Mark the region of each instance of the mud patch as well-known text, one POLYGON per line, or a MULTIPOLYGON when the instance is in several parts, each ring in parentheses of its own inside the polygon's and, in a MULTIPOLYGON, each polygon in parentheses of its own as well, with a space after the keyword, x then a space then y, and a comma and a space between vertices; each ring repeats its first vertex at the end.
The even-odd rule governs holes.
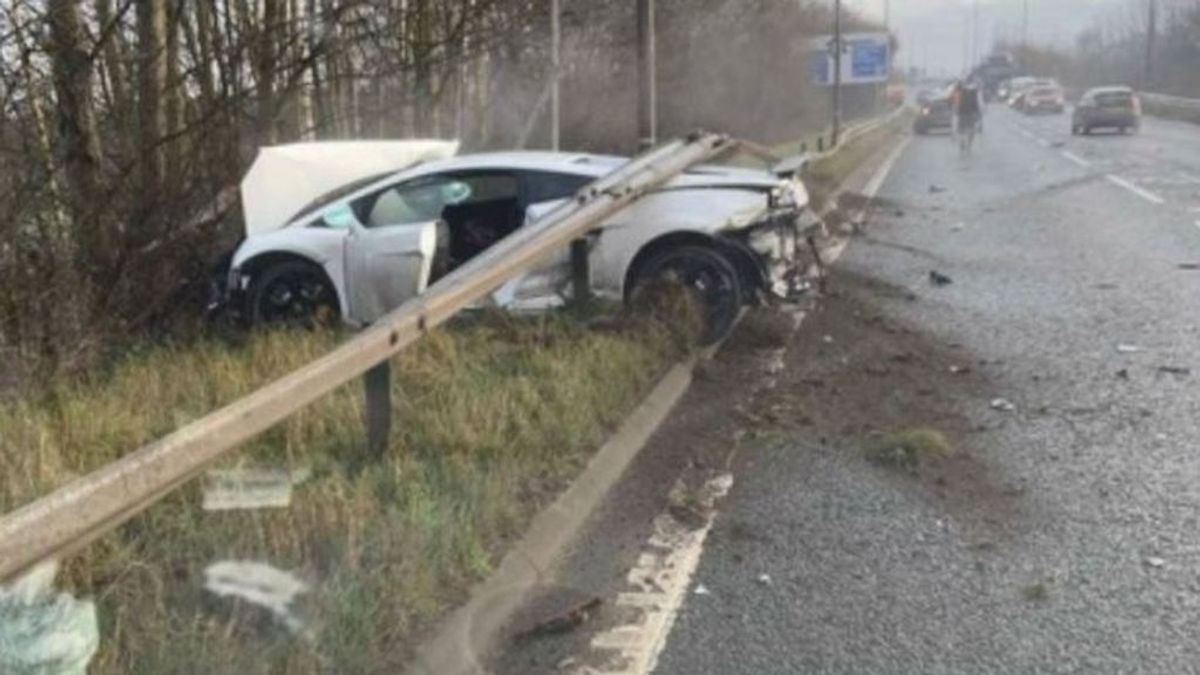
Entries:
POLYGON ((974 444, 982 428, 967 415, 969 407, 985 408, 992 388, 975 367, 981 361, 958 345, 949 344, 889 316, 884 308, 889 301, 917 301, 915 294, 885 282, 836 270, 829 279, 829 293, 804 322, 788 355, 777 389, 755 407, 788 421, 781 432, 854 453, 869 461, 863 449, 870 440, 912 429, 934 430, 954 451, 927 457, 902 471, 880 465, 898 489, 916 491, 964 524, 965 533, 989 540, 1014 532, 1020 513, 1021 491, 987 461, 987 449, 974 444))

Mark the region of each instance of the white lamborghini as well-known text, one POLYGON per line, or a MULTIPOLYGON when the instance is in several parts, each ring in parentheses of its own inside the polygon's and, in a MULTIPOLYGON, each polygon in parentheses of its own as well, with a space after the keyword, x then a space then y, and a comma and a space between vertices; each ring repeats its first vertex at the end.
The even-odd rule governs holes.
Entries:
MULTIPOLYGON (((625 162, 624 158, 577 153, 513 152, 457 156, 457 143, 438 141, 304 143, 263 148, 241 186, 247 236, 234 253, 224 282, 223 299, 251 322, 293 322, 339 318, 354 325, 367 325, 498 241, 550 210, 625 162)), ((706 307, 709 340, 726 333, 744 304, 797 291, 803 283, 800 267, 808 195, 801 181, 762 171, 701 165, 631 205, 607 221, 588 239, 592 290, 601 297, 625 299, 644 281, 670 276, 696 291, 706 307)), ((492 295, 498 305, 515 308, 549 307, 562 302, 570 293, 569 255, 565 251, 545 266, 504 285, 492 295)))

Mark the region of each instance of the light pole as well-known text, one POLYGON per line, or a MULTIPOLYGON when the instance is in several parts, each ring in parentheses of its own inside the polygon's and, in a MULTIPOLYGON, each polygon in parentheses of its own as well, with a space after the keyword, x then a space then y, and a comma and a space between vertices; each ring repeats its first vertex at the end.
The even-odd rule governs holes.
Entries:
POLYGON ((551 0, 551 54, 552 66, 551 115, 551 145, 553 151, 559 151, 561 143, 561 106, 560 89, 561 65, 561 11, 560 0, 551 0))
POLYGON ((1146 48, 1144 81, 1143 88, 1147 90, 1152 89, 1154 77, 1155 58, 1157 35, 1157 0, 1149 0, 1146 48))
MULTIPOLYGON (((1029 0, 1023 0, 1022 24, 1021 31, 1021 57, 1022 62, 1026 59, 1026 53, 1028 49, 1028 36, 1029 14, 1029 0)), ((1020 63, 1021 68, 1024 69, 1024 63, 1020 63)))
POLYGON ((836 147, 840 135, 841 113, 842 38, 841 27, 841 0, 834 0, 834 32, 832 49, 833 53, 833 66, 832 115, 831 144, 836 147))
POLYGON ((637 0, 636 10, 637 28, 638 111, 638 147, 643 150, 653 147, 656 143, 656 112, 657 106, 656 95, 656 52, 655 43, 654 0, 637 0))

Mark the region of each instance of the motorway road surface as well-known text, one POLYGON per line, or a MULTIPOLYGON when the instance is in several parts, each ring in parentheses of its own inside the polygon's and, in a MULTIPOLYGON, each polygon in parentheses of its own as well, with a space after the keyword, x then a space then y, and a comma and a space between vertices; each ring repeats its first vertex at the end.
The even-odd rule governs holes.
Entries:
MULTIPOLYGON (((508 650, 493 668, 501 672, 814 673, 1200 673, 1200 273, 1188 264, 1200 261, 1200 127, 1147 118, 1140 136, 1070 137, 1068 116, 1028 118, 993 105, 974 155, 960 158, 949 137, 915 137, 881 188, 881 205, 838 263, 829 294, 792 339, 772 397, 750 402, 760 413, 765 399, 776 421, 732 460, 733 487, 691 555, 699 558, 663 635, 644 661, 595 657, 597 641, 620 646, 612 626, 640 621, 610 617, 561 641, 508 650), (862 449, 881 433, 920 427, 942 431, 959 453, 910 473, 868 462, 862 449), (929 282, 931 269, 954 279, 943 287, 929 282)), ((634 541, 644 541, 653 507, 631 490, 615 496, 561 576, 576 592, 612 598, 637 575, 624 573, 639 559, 634 541)), ((648 466, 633 482, 658 475, 648 466)))
POLYGON ((1071 138, 1067 116, 1028 118, 994 107, 975 155, 960 159, 945 138, 915 138, 880 194, 896 204, 880 209, 867 237, 850 245, 840 269, 911 292, 881 299, 879 311, 901 325, 916 326, 933 342, 961 348, 976 358, 979 383, 954 403, 972 431, 963 443, 987 469, 996 491, 981 490, 980 502, 996 499, 991 530, 972 526, 971 518, 884 478, 852 447, 823 448, 805 436, 794 436, 784 451, 746 458, 694 577, 710 594, 689 595, 659 662, 657 673, 1183 673, 1200 672, 1200 398, 1194 375, 1159 371, 1160 366, 1200 369, 1200 273, 1179 266, 1200 259, 1200 128, 1148 118, 1140 135, 1071 138), (758 547, 719 534, 733 525, 753 528, 758 547), (937 289, 926 280, 933 267, 956 281, 937 289), (990 403, 1003 396, 1016 411, 996 410, 990 403), (773 583, 753 583, 765 573, 773 583))

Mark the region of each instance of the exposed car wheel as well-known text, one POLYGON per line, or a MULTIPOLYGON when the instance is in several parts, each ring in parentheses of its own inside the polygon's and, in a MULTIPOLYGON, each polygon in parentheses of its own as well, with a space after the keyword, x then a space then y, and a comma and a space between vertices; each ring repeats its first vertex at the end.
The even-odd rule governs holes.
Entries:
POLYGON ((339 318, 339 303, 335 292, 321 269, 312 264, 298 261, 290 261, 276 264, 267 268, 253 278, 246 298, 247 302, 246 315, 252 324, 277 324, 309 327, 334 324, 339 318))
POLYGON ((701 344, 706 346, 718 342, 731 331, 741 309, 743 294, 742 283, 734 264, 725 256, 713 249, 696 245, 684 245, 662 251, 646 261, 637 274, 633 293, 655 282, 677 283, 695 295, 703 309, 704 320, 701 344))

